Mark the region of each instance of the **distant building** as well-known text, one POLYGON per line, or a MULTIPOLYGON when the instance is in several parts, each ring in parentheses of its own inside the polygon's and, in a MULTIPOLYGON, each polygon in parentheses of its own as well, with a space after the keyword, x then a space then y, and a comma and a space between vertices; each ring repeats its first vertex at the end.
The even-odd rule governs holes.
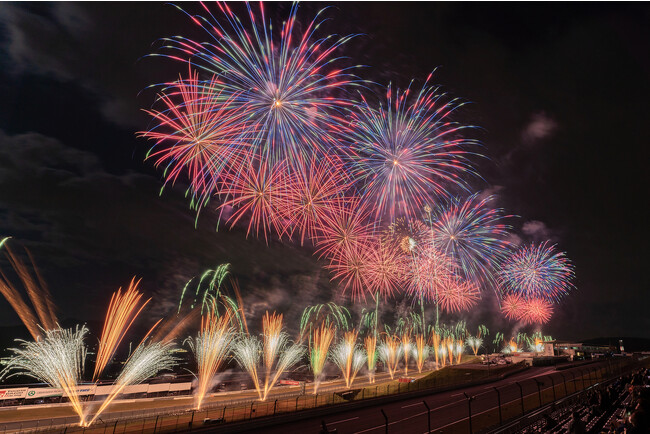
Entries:
POLYGON ((616 347, 609 345, 586 345, 582 343, 560 342, 555 342, 555 351, 556 355, 565 355, 569 356, 571 360, 578 359, 590 359, 604 356, 604 355, 612 353, 616 351, 616 347))

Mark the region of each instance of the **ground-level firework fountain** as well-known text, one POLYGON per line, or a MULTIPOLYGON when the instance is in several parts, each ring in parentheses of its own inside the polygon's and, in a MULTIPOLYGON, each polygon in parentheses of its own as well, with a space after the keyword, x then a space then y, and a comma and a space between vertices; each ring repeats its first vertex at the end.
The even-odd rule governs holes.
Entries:
POLYGON ((255 336, 243 335, 235 341, 233 348, 233 354, 240 366, 249 373, 261 401, 266 400, 270 391, 285 372, 299 362, 305 351, 302 345, 289 343, 287 334, 283 330, 283 315, 271 314, 267 312, 263 318, 262 342, 255 336), (262 369, 260 374, 260 354, 262 354, 262 369))

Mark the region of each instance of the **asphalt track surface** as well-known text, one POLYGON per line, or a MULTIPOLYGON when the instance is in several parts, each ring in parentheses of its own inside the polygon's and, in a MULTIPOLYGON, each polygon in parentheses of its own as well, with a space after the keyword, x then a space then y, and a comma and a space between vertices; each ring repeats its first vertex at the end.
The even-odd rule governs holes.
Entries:
MULTIPOLYGON (((552 389, 548 374, 554 378, 556 391, 563 395, 563 379, 554 367, 530 368, 530 369, 490 383, 395 402, 380 404, 375 406, 335 413, 325 416, 244 431, 238 431, 250 434, 262 432, 272 434, 300 433, 304 434, 321 433, 323 420, 330 431, 339 434, 353 433, 358 434, 385 432, 385 420, 381 410, 387 415, 390 433, 412 433, 419 434, 428 432, 428 414, 423 399, 431 409, 431 431, 436 432, 468 432, 468 405, 464 393, 474 398, 472 402, 472 418, 484 413, 499 414, 495 388, 500 389, 501 402, 504 407, 510 402, 512 407, 520 402, 520 391, 516 383, 520 382, 525 400, 537 399, 539 393, 536 381, 530 381, 536 378, 545 384, 540 388, 543 394, 545 389, 548 395, 552 389), (458 422, 466 421, 462 426, 458 426, 458 422)), ((579 390, 582 389, 579 368, 572 368, 562 371, 567 378, 573 370, 579 390)), ((576 389, 576 385, 568 386, 569 393, 576 389)), ((601 364, 592 364, 595 368, 601 364)))
MULTIPOLYGON (((16 407, 0 407, 0 428, 1 432, 14 431, 76 423, 78 418, 69 404, 52 404, 48 405, 27 405, 16 407)), ((190 396, 186 396, 117 400, 101 415, 101 420, 127 419, 160 413, 172 413, 190 410, 194 405, 194 398, 190 396)), ((258 400, 256 390, 245 390, 247 391, 218 393, 206 398, 203 407, 222 409, 224 405, 230 406, 258 400)), ((268 400, 301 395, 300 386, 278 386, 271 391, 268 400)), ((322 383, 317 391, 321 393, 346 390, 345 383, 342 379, 322 383)), ((376 378, 376 385, 391 381, 388 373, 377 373, 376 378)), ((367 377, 358 377, 353 386, 360 387, 369 385, 367 377)), ((306 394, 311 394, 313 390, 313 384, 307 384, 306 389, 306 394)), ((410 375, 416 378, 426 375, 431 371, 418 375, 410 375)), ((96 402, 98 407, 101 402, 96 402)))

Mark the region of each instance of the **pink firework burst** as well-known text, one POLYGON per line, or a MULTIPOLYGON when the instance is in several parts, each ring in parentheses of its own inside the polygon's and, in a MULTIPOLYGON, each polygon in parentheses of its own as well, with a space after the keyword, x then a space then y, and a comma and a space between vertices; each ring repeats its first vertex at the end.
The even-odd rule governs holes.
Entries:
POLYGON ((365 272, 367 292, 371 294, 378 292, 384 297, 388 297, 397 292, 404 282, 406 275, 406 271, 408 264, 402 254, 395 249, 391 248, 380 242, 373 242, 368 246, 365 257, 367 266, 365 272))
POLYGON ((366 281, 368 266, 366 253, 362 246, 356 244, 356 246, 343 249, 341 253, 334 259, 330 263, 327 267, 333 275, 332 280, 339 280, 339 285, 343 292, 350 291, 352 300, 364 299, 367 286, 366 281))
POLYGON ((281 235, 282 231, 279 222, 279 215, 278 208, 281 202, 281 194, 286 177, 285 166, 281 164, 275 167, 270 167, 265 163, 261 163, 257 169, 251 161, 238 175, 230 175, 227 180, 228 187, 226 191, 227 198, 220 207, 223 211, 226 206, 234 208, 233 214, 228 218, 228 222, 233 226, 246 214, 250 213, 250 218, 247 229, 247 236, 253 229, 257 237, 261 229, 267 242, 272 229, 281 235))
POLYGON ((524 306, 527 302, 519 296, 515 294, 510 294, 505 296, 501 303, 501 311, 507 319, 512 320, 520 320, 524 312, 524 306))
POLYGON ((318 232, 318 228, 322 226, 328 213, 338 206, 341 197, 349 184, 340 159, 334 156, 318 159, 313 156, 308 163, 295 163, 300 166, 288 178, 281 203, 280 213, 285 222, 285 230, 291 237, 296 231, 300 239, 300 244, 303 245, 306 238, 314 240, 318 232))
POLYGON ((427 244, 425 248, 416 255, 406 258, 408 269, 408 280, 407 293, 413 297, 423 298, 429 301, 438 301, 443 293, 447 291, 449 284, 457 279, 455 272, 456 267, 452 258, 439 250, 432 244, 427 244))
POLYGON ((476 284, 465 280, 455 279, 450 281, 443 291, 439 295, 439 303, 441 308, 448 312, 455 312, 466 311, 476 304, 480 298, 480 292, 476 284))
POLYGON ((343 262, 347 261, 346 255, 357 255, 364 251, 368 244, 372 233, 372 227, 367 221, 368 211, 361 204, 357 197, 338 197, 327 213, 323 216, 322 223, 318 225, 318 234, 316 242, 317 249, 316 253, 321 257, 325 256, 332 262, 343 262))
POLYGON ((523 306, 521 319, 528 324, 543 324, 549 321, 553 313, 553 306, 549 301, 539 298, 536 298, 525 301, 523 306))
POLYGON ((223 103, 224 98, 216 77, 207 82, 199 80, 198 73, 190 70, 188 78, 169 84, 159 99, 164 109, 145 111, 154 118, 156 125, 148 131, 140 132, 139 136, 154 140, 156 143, 147 157, 155 159, 156 166, 165 166, 165 184, 175 182, 185 170, 190 183, 190 191, 200 204, 204 203, 217 188, 218 181, 229 168, 240 166, 248 154, 249 144, 243 139, 242 132, 248 128, 246 118, 247 114, 242 108, 223 103))

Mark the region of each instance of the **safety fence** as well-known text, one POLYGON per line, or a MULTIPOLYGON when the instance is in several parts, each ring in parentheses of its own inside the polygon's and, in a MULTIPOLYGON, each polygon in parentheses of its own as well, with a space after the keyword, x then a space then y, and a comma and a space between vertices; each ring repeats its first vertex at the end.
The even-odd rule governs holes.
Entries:
MULTIPOLYGON (((298 391, 274 395, 267 401, 245 399, 226 402, 208 403, 202 410, 192 410, 190 404, 176 406, 165 409, 153 409, 113 412, 90 427, 73 426, 77 419, 72 417, 8 424, 4 426, 5 432, 36 432, 40 431, 57 432, 110 433, 155 433, 185 431, 200 427, 215 426, 265 417, 269 417, 327 406, 395 395, 423 391, 434 394, 439 391, 480 383, 522 368, 516 365, 490 371, 461 369, 463 365, 436 371, 445 375, 432 375, 411 383, 394 382, 341 392, 329 392, 325 389, 316 394, 303 395, 298 391)), ((466 395, 454 402, 438 407, 426 402, 430 399, 428 393, 419 408, 416 404, 408 413, 401 409, 378 409, 378 415, 373 420, 384 421, 359 432, 421 432, 468 433, 499 425, 508 420, 521 416, 534 409, 589 388, 598 383, 634 369, 638 365, 630 360, 609 360, 594 366, 585 366, 556 372, 498 387, 486 387, 484 392, 470 396, 466 395)))
POLYGON ((265 402, 250 398, 208 403, 200 410, 192 410, 192 402, 160 408, 117 412, 111 412, 90 427, 73 426, 79 419, 73 416, 8 423, 0 426, 6 432, 32 432, 45 431, 102 433, 106 432, 129 433, 144 433, 184 431, 208 424, 223 424, 288 413, 349 402, 426 390, 432 392, 496 378, 510 372, 522 369, 522 364, 495 367, 491 369, 464 369, 462 364, 445 368, 417 381, 411 382, 401 382, 397 380, 388 383, 341 391, 341 385, 322 385, 317 394, 303 394, 299 391, 275 394, 265 402))
POLYGON ((485 432, 491 428, 498 427, 507 421, 528 414, 534 410, 567 397, 564 401, 568 404, 582 399, 582 393, 605 381, 616 378, 648 364, 648 360, 641 362, 629 360, 608 360, 607 362, 555 372, 497 387, 486 387, 483 392, 475 394, 459 393, 456 401, 440 406, 434 406, 431 402, 433 398, 427 397, 420 402, 409 405, 409 411, 402 407, 391 407, 377 408, 377 414, 373 418, 376 423, 364 428, 359 420, 355 421, 357 434, 368 433, 410 432, 465 433, 485 432))

